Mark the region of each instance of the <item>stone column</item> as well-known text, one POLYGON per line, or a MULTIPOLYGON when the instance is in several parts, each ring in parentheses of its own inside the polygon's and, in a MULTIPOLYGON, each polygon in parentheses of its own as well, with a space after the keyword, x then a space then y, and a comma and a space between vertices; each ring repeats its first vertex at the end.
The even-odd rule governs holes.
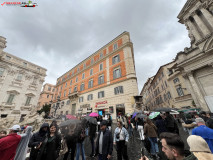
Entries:
POLYGON ((196 82, 192 73, 193 72, 188 72, 187 74, 192 87, 194 91, 194 93, 196 96, 198 102, 200 106, 197 107, 201 107, 204 111, 209 111, 209 108, 208 108, 204 98, 203 95, 202 95, 200 90, 196 82))
POLYGON ((194 12, 193 17, 195 21, 195 23, 197 23, 198 30, 199 28, 200 30, 203 34, 205 36, 210 33, 209 29, 207 27, 203 22, 199 16, 195 13, 194 12))
POLYGON ((202 8, 200 8, 200 10, 205 17, 208 21, 208 22, 211 26, 212 28, 213 26, 213 15, 210 14, 206 9, 202 8))
POLYGON ((185 23, 186 26, 188 31, 189 31, 189 36, 192 32, 192 34, 195 38, 195 41, 197 41, 202 38, 201 36, 195 27, 190 20, 186 20, 185 23))

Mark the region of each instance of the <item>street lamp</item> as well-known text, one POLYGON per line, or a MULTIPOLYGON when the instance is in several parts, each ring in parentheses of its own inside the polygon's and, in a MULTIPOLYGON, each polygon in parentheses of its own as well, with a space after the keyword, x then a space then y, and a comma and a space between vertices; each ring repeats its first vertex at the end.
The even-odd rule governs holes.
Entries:
POLYGON ((57 100, 55 108, 55 114, 54 114, 56 117, 56 113, 57 109, 61 108, 60 107, 60 100, 61 102, 60 97, 59 95, 57 98, 57 100))

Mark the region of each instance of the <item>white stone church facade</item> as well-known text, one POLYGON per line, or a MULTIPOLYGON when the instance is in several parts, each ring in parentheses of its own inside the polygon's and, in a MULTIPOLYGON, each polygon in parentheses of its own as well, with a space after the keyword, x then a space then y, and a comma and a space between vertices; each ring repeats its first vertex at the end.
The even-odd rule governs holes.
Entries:
POLYGON ((46 73, 46 69, 27 61, 5 52, 3 50, 6 46, 6 39, 0 36, 0 119, 5 118, 12 118, 16 117, 18 120, 28 114, 37 107, 39 97, 46 73))

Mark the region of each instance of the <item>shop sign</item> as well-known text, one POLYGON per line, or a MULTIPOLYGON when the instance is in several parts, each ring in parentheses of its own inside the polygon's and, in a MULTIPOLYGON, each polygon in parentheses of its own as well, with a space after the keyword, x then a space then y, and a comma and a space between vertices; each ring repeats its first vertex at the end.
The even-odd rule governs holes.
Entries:
POLYGON ((107 104, 107 101, 104 101, 100 102, 96 102, 95 108, 96 107, 97 109, 98 105, 103 104, 107 104))
POLYGON ((83 104, 85 105, 80 105, 81 110, 83 108, 90 108, 90 104, 83 104))

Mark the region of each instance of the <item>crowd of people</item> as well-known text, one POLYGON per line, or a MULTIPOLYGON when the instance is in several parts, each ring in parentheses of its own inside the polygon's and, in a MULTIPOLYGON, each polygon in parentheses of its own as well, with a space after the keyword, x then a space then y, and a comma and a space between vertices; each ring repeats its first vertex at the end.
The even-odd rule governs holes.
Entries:
POLYGON ((84 145, 85 138, 88 137, 91 144, 91 152, 90 157, 96 157, 100 160, 106 160, 112 158, 113 149, 114 147, 117 154, 117 160, 128 160, 129 158, 127 146, 129 139, 134 139, 138 133, 139 135, 141 147, 151 154, 149 156, 142 154, 141 160, 156 159, 163 159, 165 157, 170 160, 209 160, 213 159, 213 120, 209 113, 201 112, 198 114, 194 114, 180 115, 178 121, 168 112, 159 114, 156 118, 151 119, 147 116, 143 117, 135 117, 132 115, 122 116, 124 115, 118 115, 117 120, 117 127, 112 131, 112 118, 110 115, 106 116, 91 117, 90 120, 82 118, 79 124, 74 123, 66 126, 59 126, 54 120, 51 124, 45 123, 41 126, 38 132, 33 133, 33 129, 31 126, 21 127, 18 124, 11 127, 8 136, 6 131, 0 131, 0 160, 25 160, 29 153, 29 160, 55 160, 59 158, 66 160, 68 159, 70 153, 71 153, 70 160, 78 159, 86 160, 84 145), (189 135, 187 142, 191 150, 187 152, 185 150, 185 145, 179 134, 179 129, 181 125, 185 131, 189 135))

